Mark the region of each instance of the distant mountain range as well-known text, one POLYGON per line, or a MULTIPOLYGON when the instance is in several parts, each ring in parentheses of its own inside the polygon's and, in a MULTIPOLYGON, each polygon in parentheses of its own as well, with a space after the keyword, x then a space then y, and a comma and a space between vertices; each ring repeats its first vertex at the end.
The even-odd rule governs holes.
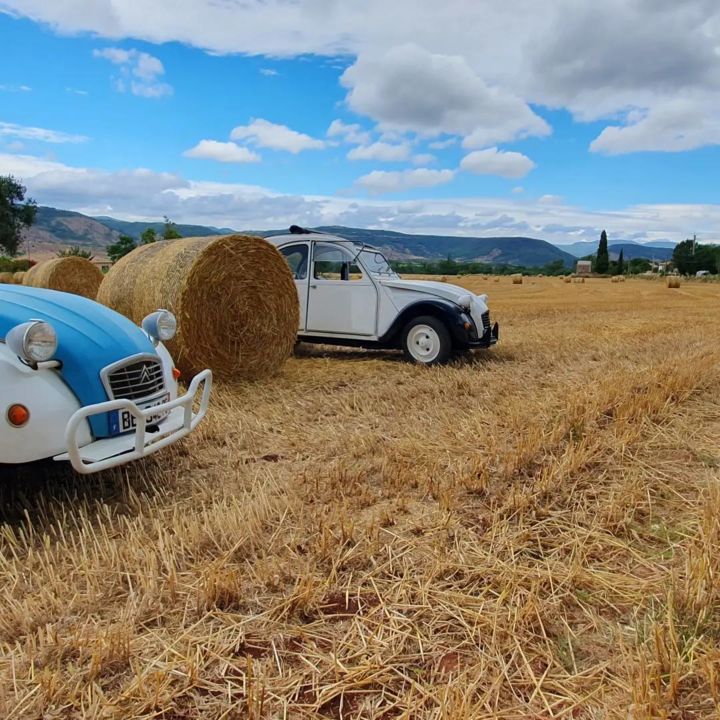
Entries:
MULTIPOLYGON (((153 229, 158 233, 162 233, 164 226, 164 222, 147 223, 149 222, 135 222, 118 220, 111 217, 101 216, 89 218, 121 234, 125 234, 138 239, 144 231, 149 228, 153 229)), ((220 228, 209 226, 186 224, 176 224, 177 231, 184 237, 202 237, 206 236, 230 234, 237 231, 230 228, 220 228)))
MULTIPOLYGON (((450 255, 453 259, 463 261, 475 261, 499 264, 534 266, 542 266, 554 261, 560 260, 568 267, 572 267, 575 261, 574 257, 544 240, 518 236, 508 237, 467 237, 409 234, 392 231, 354 228, 339 226, 320 226, 317 230, 337 235, 356 242, 363 242, 380 249, 392 259, 442 259, 450 255)), ((287 230, 262 232, 263 236, 268 237, 280 234, 286 234, 287 230)))
MULTIPOLYGON (((573 267, 577 258, 597 252, 597 242, 576 243, 569 245, 555 245, 540 239, 521 236, 505 237, 470 237, 412 234, 383 230, 362 229, 336 226, 324 226, 316 229, 377 247, 393 259, 441 259, 450 255, 453 259, 511 265, 540 266, 559 260, 567 267, 573 267)), ((81 213, 40 206, 35 223, 27 234, 32 258, 41 259, 55 255, 59 249, 75 244, 90 250, 100 259, 106 258, 106 247, 116 241, 122 233, 137 238, 149 226, 161 233, 164 223, 129 222, 109 217, 90 217, 81 213)), ((663 242, 651 247, 627 241, 609 246, 611 258, 616 259, 621 247, 627 260, 640 257, 662 260, 671 256, 674 244, 663 242)), ((177 229, 184 236, 207 236, 237 232, 233 229, 200 225, 178 224, 177 229)), ((288 233, 284 230, 245 231, 266 237, 288 233)))
MULTIPOLYGON (((614 248, 616 253, 619 253, 621 246, 624 250, 624 257, 628 259, 637 258, 658 259, 665 259, 665 251, 669 250, 671 255, 677 243, 669 241, 657 241, 647 244, 638 243, 633 241, 623 241, 609 244, 608 250, 612 254, 614 248)), ((596 253, 598 248, 599 241, 584 241, 563 245, 556 246, 578 258, 584 257, 596 253)))
POLYGON ((617 260, 622 249, 624 260, 629 260, 642 258, 647 260, 664 261, 672 259, 674 247, 674 244, 672 248, 653 245, 645 245, 633 243, 618 243, 608 245, 609 256, 611 260, 617 260))

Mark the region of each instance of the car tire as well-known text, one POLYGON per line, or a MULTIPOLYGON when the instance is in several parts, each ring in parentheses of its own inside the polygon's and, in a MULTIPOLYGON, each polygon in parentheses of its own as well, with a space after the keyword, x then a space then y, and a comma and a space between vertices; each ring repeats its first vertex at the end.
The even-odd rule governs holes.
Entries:
POLYGON ((416 364, 427 365, 437 365, 446 363, 452 357, 452 341, 446 325, 440 320, 433 316, 419 316, 411 320, 404 328, 401 337, 401 345, 407 360, 416 364))

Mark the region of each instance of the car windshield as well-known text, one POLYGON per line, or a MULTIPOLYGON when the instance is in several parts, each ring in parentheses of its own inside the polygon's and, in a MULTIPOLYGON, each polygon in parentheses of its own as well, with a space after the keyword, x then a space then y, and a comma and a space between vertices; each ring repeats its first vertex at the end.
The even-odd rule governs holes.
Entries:
POLYGON ((382 253, 376 250, 366 248, 361 251, 363 263, 370 274, 375 275, 381 275, 394 277, 398 277, 397 273, 393 270, 387 260, 382 253))

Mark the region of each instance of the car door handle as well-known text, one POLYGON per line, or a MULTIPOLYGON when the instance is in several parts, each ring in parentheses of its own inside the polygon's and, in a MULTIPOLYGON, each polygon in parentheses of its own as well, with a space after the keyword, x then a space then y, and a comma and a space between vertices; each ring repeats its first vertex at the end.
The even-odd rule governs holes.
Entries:
POLYGON ((317 289, 317 284, 311 284, 310 287, 312 289, 317 289))

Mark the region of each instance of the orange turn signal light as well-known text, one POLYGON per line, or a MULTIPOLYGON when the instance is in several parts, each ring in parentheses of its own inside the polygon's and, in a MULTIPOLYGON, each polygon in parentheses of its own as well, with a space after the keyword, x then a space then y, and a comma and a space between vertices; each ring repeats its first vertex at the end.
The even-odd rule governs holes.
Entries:
POLYGON ((176 380, 180 379, 181 375, 181 371, 177 368, 173 368, 172 373, 174 379, 176 380))
POLYGON ((30 417, 30 412, 23 404, 12 404, 7 411, 7 421, 13 426, 18 428, 24 426, 28 421, 30 417))

